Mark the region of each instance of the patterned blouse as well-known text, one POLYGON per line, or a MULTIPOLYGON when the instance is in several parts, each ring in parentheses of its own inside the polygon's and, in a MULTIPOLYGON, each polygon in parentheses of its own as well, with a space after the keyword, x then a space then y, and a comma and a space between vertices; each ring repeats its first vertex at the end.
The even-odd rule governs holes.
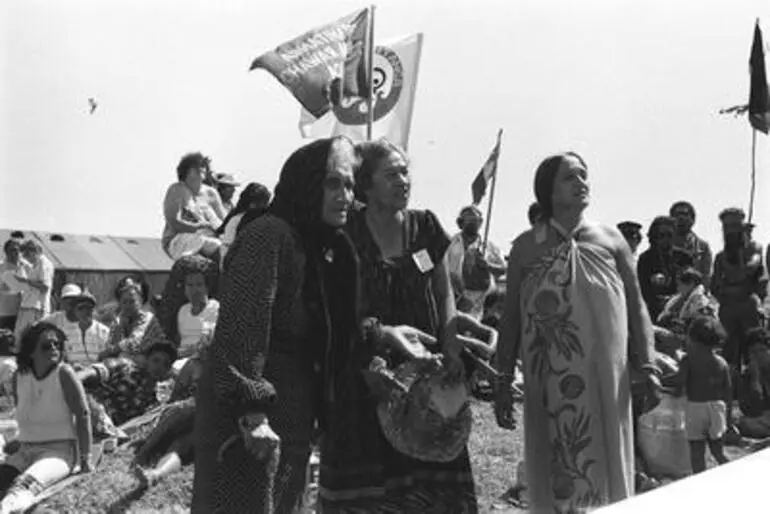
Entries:
POLYGON ((132 359, 145 353, 153 344, 166 339, 163 331, 155 315, 148 311, 141 311, 137 317, 129 322, 123 315, 112 324, 108 341, 106 345, 106 350, 109 355, 126 357, 132 359))
POLYGON ((114 424, 118 426, 134 418, 142 415, 158 404, 156 389, 156 382, 143 367, 138 366, 131 360, 123 358, 109 360, 93 365, 99 376, 99 384, 88 390, 98 402, 103 405, 114 424))

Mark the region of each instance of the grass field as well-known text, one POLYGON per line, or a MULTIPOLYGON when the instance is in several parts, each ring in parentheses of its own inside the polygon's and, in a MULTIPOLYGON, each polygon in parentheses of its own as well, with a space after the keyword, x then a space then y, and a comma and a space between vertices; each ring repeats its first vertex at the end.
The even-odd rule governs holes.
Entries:
MULTIPOLYGON (((172 476, 154 488, 142 494, 136 490, 137 482, 130 473, 129 466, 132 454, 129 450, 119 450, 113 454, 104 456, 97 472, 66 490, 46 500, 33 511, 38 514, 47 512, 68 513, 177 513, 186 512, 191 496, 193 470, 191 466, 172 476)), ((474 473, 477 478, 482 512, 520 512, 497 499, 515 482, 515 469, 521 457, 522 446, 521 431, 510 432, 497 429, 490 404, 478 403, 474 411, 475 424, 470 443, 470 450, 473 461, 474 473)))
MULTIPOLYGON (((71 513, 178 513, 187 512, 191 496, 193 470, 191 466, 172 476, 154 488, 142 494, 136 490, 137 483, 129 471, 129 465, 132 455, 129 450, 120 450, 112 455, 105 455, 97 472, 79 483, 42 503, 33 511, 39 514, 44 512, 71 513)), ((522 429, 511 432, 497 428, 490 403, 476 403, 474 411, 474 428, 469 445, 482 513, 517 513, 522 512, 499 498, 515 483, 517 466, 522 457, 522 429)), ((728 456, 734 460, 745 453, 737 448, 728 448, 728 456)))

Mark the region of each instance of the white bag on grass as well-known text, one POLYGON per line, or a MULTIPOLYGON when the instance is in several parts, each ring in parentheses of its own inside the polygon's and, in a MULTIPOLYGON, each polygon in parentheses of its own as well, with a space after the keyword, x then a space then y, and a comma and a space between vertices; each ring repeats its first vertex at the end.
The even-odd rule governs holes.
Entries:
POLYGON ((685 417, 686 397, 675 398, 669 395, 663 395, 660 403, 657 407, 640 417, 638 428, 639 445, 650 473, 654 476, 680 478, 691 474, 690 452, 685 427, 685 417))

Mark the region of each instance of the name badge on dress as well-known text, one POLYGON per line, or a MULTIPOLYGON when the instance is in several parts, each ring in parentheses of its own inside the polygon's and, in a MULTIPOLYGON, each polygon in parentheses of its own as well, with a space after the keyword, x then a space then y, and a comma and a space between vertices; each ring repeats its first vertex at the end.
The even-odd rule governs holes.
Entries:
POLYGON ((422 273, 426 273, 430 271, 434 268, 434 265, 431 258, 426 249, 423 249, 411 255, 417 267, 422 273))

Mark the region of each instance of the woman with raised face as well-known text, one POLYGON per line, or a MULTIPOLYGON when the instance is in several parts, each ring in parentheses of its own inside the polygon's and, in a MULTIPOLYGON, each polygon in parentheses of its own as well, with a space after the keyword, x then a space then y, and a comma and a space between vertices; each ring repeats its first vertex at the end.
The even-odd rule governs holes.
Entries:
POLYGON ((629 246, 618 229, 593 223, 584 217, 591 196, 586 161, 571 151, 546 158, 536 170, 534 190, 543 214, 534 227, 515 238, 509 259, 506 305, 501 324, 500 344, 497 357, 501 379, 497 385, 495 408, 500 427, 515 428, 512 383, 515 360, 522 359, 525 384, 525 457, 532 513, 580 511, 619 501, 634 494, 634 454, 628 353, 645 378, 648 393, 653 395, 659 385, 653 360, 653 328, 642 299, 629 246))

